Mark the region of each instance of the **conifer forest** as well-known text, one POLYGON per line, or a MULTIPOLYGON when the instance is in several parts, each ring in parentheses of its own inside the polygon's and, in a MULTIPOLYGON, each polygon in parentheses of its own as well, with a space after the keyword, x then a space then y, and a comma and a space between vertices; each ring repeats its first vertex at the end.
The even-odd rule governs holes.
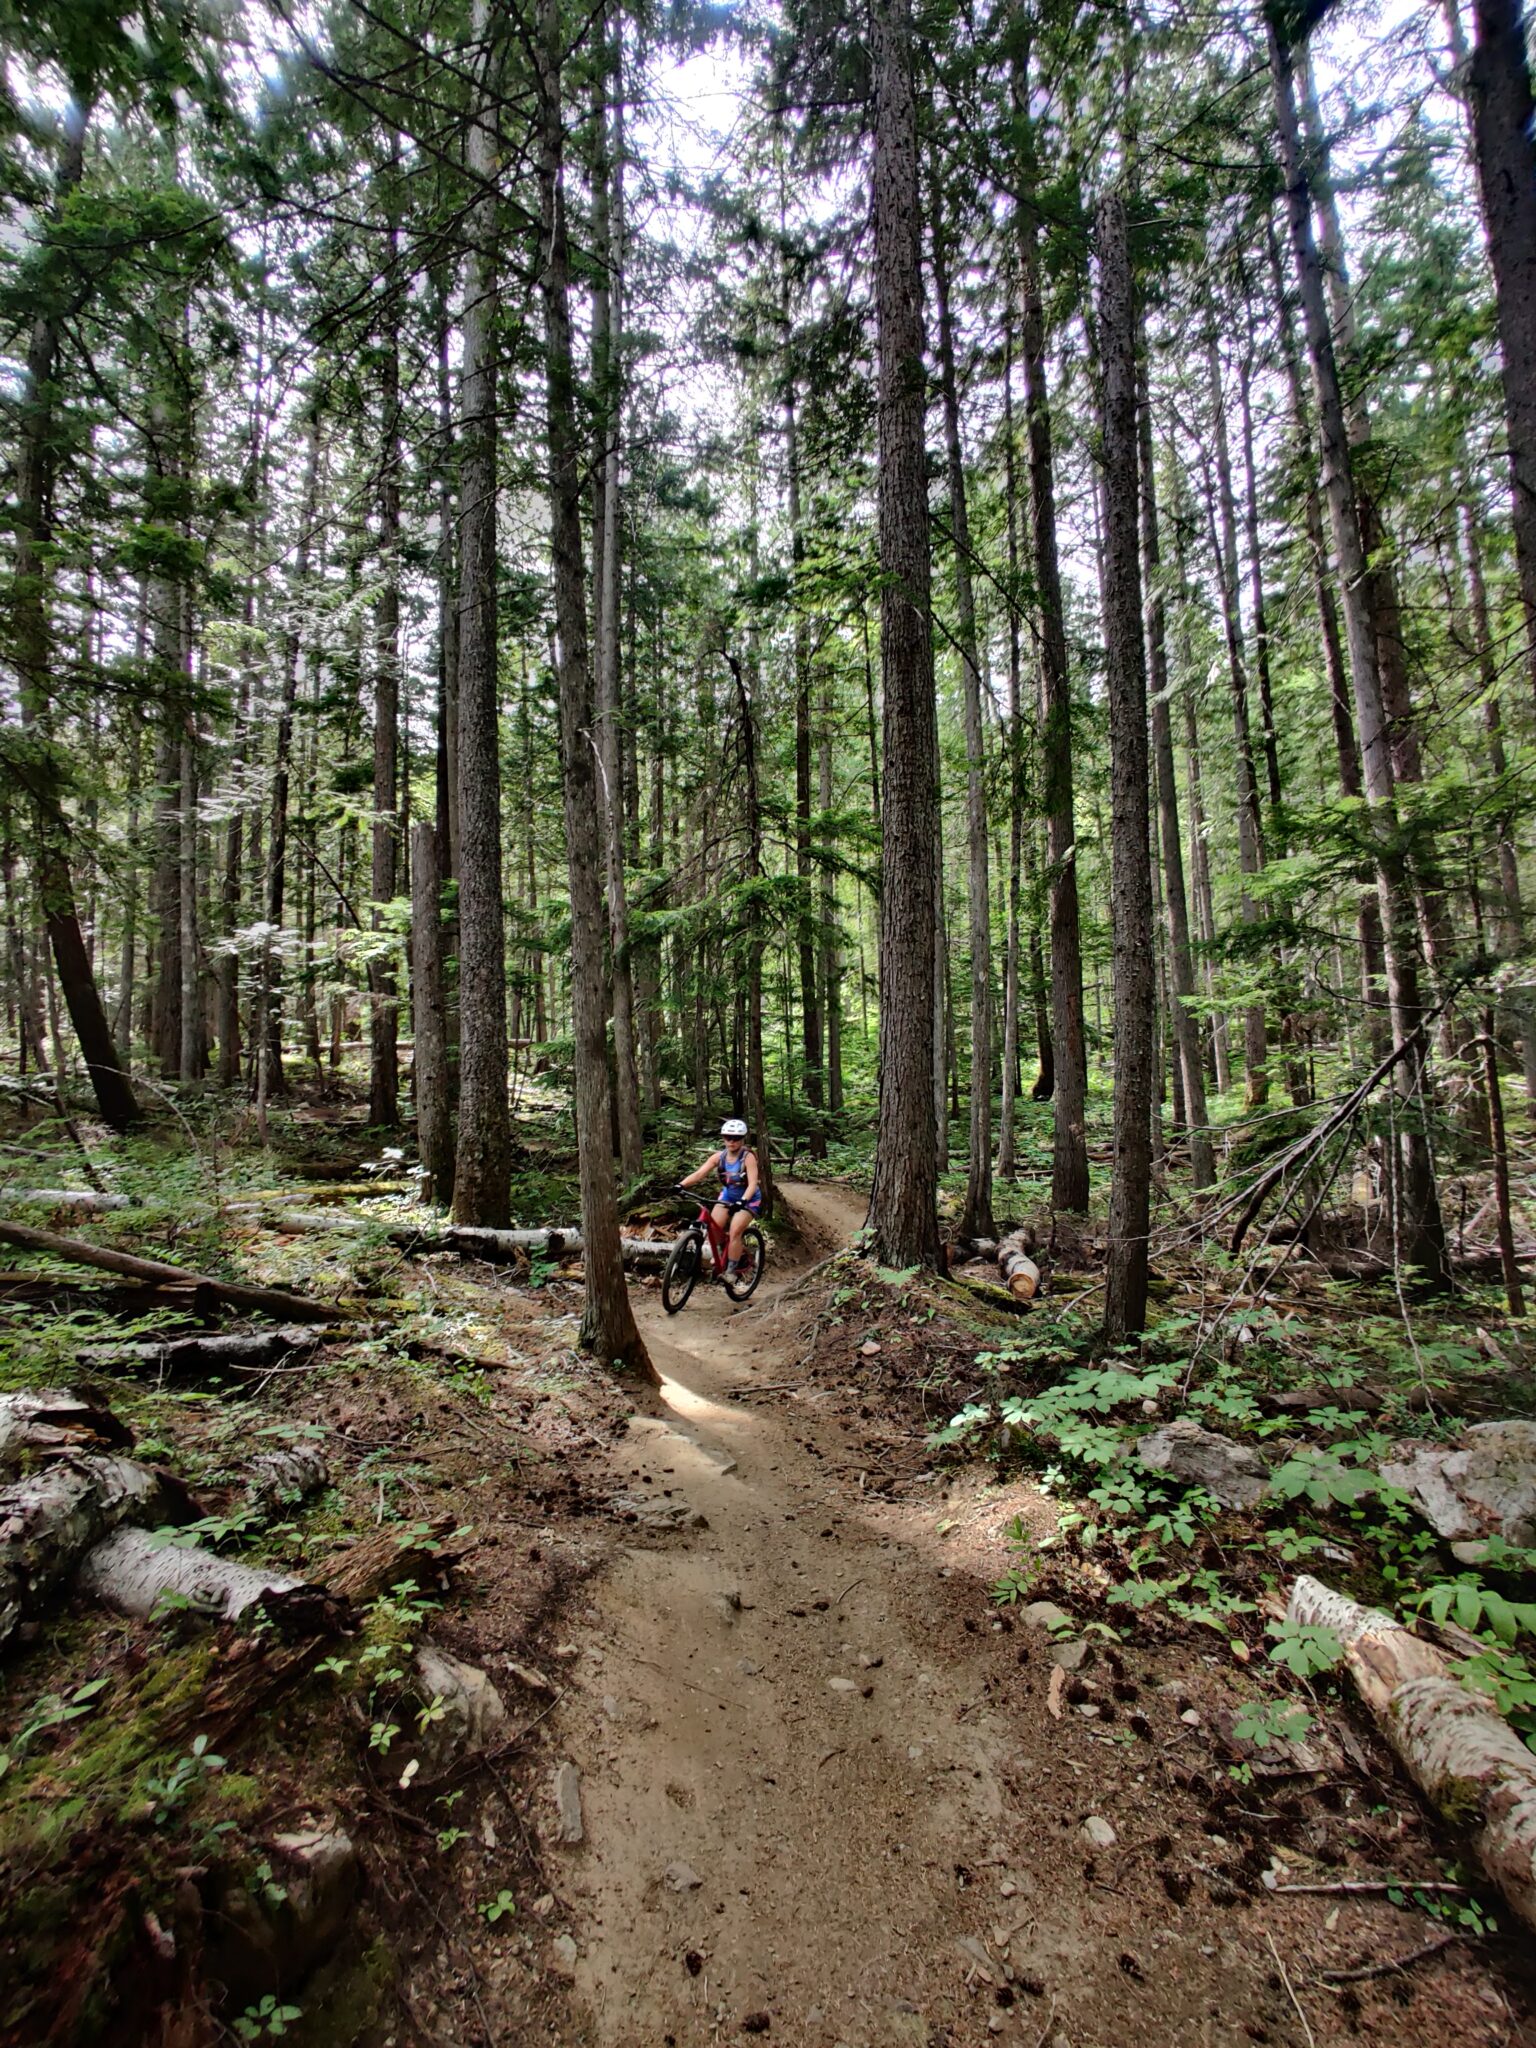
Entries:
POLYGON ((701 2048, 758 2036, 796 2048, 1239 2048, 1403 2041, 1536 2048, 1536 517, 1536 52, 1517 0, 594 0, 0 0, 0 2047, 701 2048))

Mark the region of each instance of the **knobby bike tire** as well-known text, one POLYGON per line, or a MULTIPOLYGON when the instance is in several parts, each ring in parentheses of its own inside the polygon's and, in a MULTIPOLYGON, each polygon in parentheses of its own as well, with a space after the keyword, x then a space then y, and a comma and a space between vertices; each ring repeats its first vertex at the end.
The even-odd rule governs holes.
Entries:
POLYGON ((701 1249, 697 1235, 690 1230, 681 1235, 670 1252, 663 1272, 661 1292, 664 1310, 668 1315, 676 1315, 686 1304, 697 1280, 701 1264, 701 1249))
POLYGON ((742 1303, 749 1299, 760 1283, 766 1260, 766 1240, 760 1227, 753 1224, 742 1234, 742 1253, 751 1257, 751 1269, 749 1273, 725 1277, 724 1283, 727 1294, 733 1302, 742 1303))

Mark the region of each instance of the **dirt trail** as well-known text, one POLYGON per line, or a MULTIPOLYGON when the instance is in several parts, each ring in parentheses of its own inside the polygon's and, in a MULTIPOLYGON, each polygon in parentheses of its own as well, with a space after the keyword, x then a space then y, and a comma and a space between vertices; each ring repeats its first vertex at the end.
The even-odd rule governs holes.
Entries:
MULTIPOLYGON (((602 2048, 683 2048, 761 2033, 808 2048, 1017 2041, 1034 2048, 1121 2044, 1145 2027, 1181 2044, 1305 2039, 1253 1916, 1284 1932, 1279 1901, 1227 1913, 1172 1904, 1135 1860, 1156 1831, 1148 1754, 1044 1713, 1044 1655, 1023 1716, 1004 1699, 1019 1688, 1019 1633, 994 1633, 974 1586, 950 1583, 932 1521, 905 1519, 835 1476, 846 1425, 830 1404, 750 1397, 791 1378, 789 1318, 771 1312, 782 1266, 746 1311, 703 1286, 681 1316, 666 1319, 654 1293, 640 1299, 645 1335, 666 1382, 662 1416, 635 1420, 611 1467, 616 1492, 686 1499, 708 1528, 635 1539, 596 1588, 597 1621, 580 1647, 555 1739, 582 1772, 586 1844, 566 1856, 560 1887, 580 1935, 575 1991, 602 2048), (1097 1861, 1078 1831, 1087 1814, 1113 1815, 1121 1845, 1097 1861)), ((789 1198, 818 1235, 844 1242, 862 1220, 862 1205, 840 1190, 792 1186, 789 1198)), ((1313 2004, 1320 2040, 1340 2023, 1313 2004)))

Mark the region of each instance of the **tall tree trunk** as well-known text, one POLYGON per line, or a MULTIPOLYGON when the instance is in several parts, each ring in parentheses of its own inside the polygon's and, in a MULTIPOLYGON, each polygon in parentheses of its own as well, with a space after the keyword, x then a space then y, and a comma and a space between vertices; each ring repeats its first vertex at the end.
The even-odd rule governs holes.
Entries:
MULTIPOLYGON (((462 323, 462 403, 460 471, 461 573, 458 715, 460 1096, 453 1212, 457 1222, 497 1228, 510 1220, 511 1135, 509 1126, 497 647, 497 220, 493 183, 498 173, 500 34, 492 30, 492 0, 475 0, 473 42, 485 54, 466 141, 466 161, 482 190, 469 209, 462 323)), ((585 666, 585 614, 582 610, 582 653, 585 666)))
MULTIPOLYGON (((55 316, 45 309, 34 317, 28 343, 16 462, 14 572, 10 598, 12 655, 19 676, 23 722, 47 730, 52 685, 53 491, 58 440, 53 405, 53 383, 60 338, 55 316)), ((59 982, 103 1119, 115 1129, 125 1130, 139 1117, 138 1103, 109 1026, 79 920, 70 865, 71 829, 56 776, 49 771, 34 788, 32 806, 36 844, 34 871, 59 982)), ((65 201, 82 179, 87 108, 67 105, 63 151, 55 183, 55 205, 48 224, 50 232, 65 201)))
MULTIPOLYGON (((822 1018, 817 976, 811 827, 812 809, 812 742, 811 719, 812 673, 809 619, 803 587, 793 593, 793 656, 795 687, 795 860, 799 895, 796 933, 802 1018, 802 1042, 806 1099, 813 1112, 824 1107, 822 1018)), ((788 512, 793 560, 798 583, 804 552, 799 433, 794 378, 791 372, 785 399, 785 433, 788 512)), ((826 1148, 825 1130, 819 1118, 814 1118, 807 1147, 811 1157, 824 1157, 826 1148)))
POLYGON ((1193 1186, 1197 1192, 1213 1185, 1215 1179, 1198 1021, 1191 1006, 1196 994, 1184 874, 1170 703, 1172 688, 1167 664, 1165 600, 1162 586, 1159 522, 1153 454, 1152 418, 1145 348, 1138 355, 1138 431, 1141 548, 1145 574, 1145 624, 1165 915, 1167 923, 1170 986, 1168 1008, 1183 1110, 1189 1141, 1193 1186))
MULTIPOLYGON (((564 209, 560 18, 557 0, 541 0, 538 47, 538 167, 543 229, 541 290, 545 321, 547 420, 560 737, 571 913, 571 976, 575 1054, 575 1099, 585 1276, 581 1345, 606 1363, 655 1375, 634 1321, 622 1268, 612 1153, 603 956, 603 815, 594 754, 595 701, 589 665, 581 524, 581 474, 569 305, 569 249, 564 209)), ((461 734, 466 754, 470 745, 466 691, 461 700, 461 734)), ((469 806, 463 806, 466 867, 470 858, 469 806)), ((461 1121, 468 1112, 467 1090, 461 1098, 461 1121)))
MULTIPOLYGON (((396 894, 399 815, 398 733, 400 710, 400 580, 401 464, 399 358, 397 335, 390 331, 381 337, 378 546, 381 581, 376 605, 373 746, 373 818, 371 832, 371 926, 376 934, 382 929, 384 908, 396 894)), ((375 1126, 392 1127, 399 1121, 396 980, 392 962, 380 957, 370 962, 370 1060, 369 1121, 375 1126)), ((392 217, 387 232, 387 274, 392 280, 398 264, 399 234, 392 217)))
POLYGON ((611 31, 606 13, 599 15, 598 38, 604 46, 614 39, 592 81, 595 140, 593 231, 599 254, 599 277, 593 293, 593 360, 600 443, 593 498, 601 514, 594 521, 596 656, 596 729, 600 756, 615 1061, 614 1107, 622 1181, 629 1187, 644 1171, 633 969, 624 860, 625 810, 621 705, 620 566, 621 562, 622 300, 624 222, 622 148, 622 14, 611 31), (610 150, 607 95, 612 87, 616 145, 610 150))
MULTIPOLYGON (((821 969, 826 1031, 826 1106, 833 1116, 841 1112, 845 1103, 842 1050, 842 984, 843 968, 835 872, 830 866, 823 866, 820 909, 821 937, 821 969)), ((818 804, 824 818, 830 814, 834 801, 832 729, 833 711, 832 687, 829 679, 824 686, 818 754, 818 804)))
POLYGON ((1147 1305, 1155 1019, 1155 942, 1151 877, 1146 684, 1138 546, 1139 511, 1134 302, 1124 199, 1114 190, 1101 201, 1094 223, 1098 253, 1105 533, 1104 555, 1106 678, 1111 747, 1111 884, 1115 1018, 1114 1167, 1110 1200, 1105 1329, 1112 1343, 1141 1334, 1147 1305))
POLYGON ((959 1234, 966 1239, 993 1237, 991 1132, 992 1042, 990 886, 980 665, 971 565, 971 549, 942 195, 936 176, 932 183, 932 245, 952 548, 955 582, 964 733, 967 759, 966 806, 971 1055, 967 1180, 959 1234))
POLYGON ((1401 1126, 1393 1179, 1397 1239, 1407 1259, 1438 1287, 1446 1278, 1444 1230, 1424 1125, 1422 1012, 1412 925, 1412 897, 1400 852, 1391 741, 1377 663, 1377 640, 1365 598, 1366 559, 1355 494, 1351 452, 1325 299, 1323 275, 1312 227, 1311 200, 1297 117, 1292 56, 1270 21, 1267 33, 1288 215, 1317 404, 1323 481, 1337 563, 1362 759, 1363 783, 1372 824, 1395 1046, 1408 1048, 1393 1074, 1401 1126))
MULTIPOLYGON (((1056 527, 1054 460, 1047 375, 1045 315, 1038 260, 1039 221, 1031 190, 1025 192, 1017 209, 1020 268, 1020 330, 1029 448, 1032 561, 1040 624, 1041 730, 1041 804, 1047 827, 1054 1098, 1053 1207, 1085 1212, 1089 1195, 1086 1123, 1086 1051, 1074 809, 1071 693, 1056 527)), ((1022 114, 1028 105, 1027 63, 1017 60, 1013 80, 1015 109, 1022 114)))
MULTIPOLYGON (((1220 358, 1213 338, 1206 345, 1214 429, 1216 489, 1213 495, 1207 471, 1207 519, 1221 596, 1237 771, 1237 817, 1240 873, 1245 880, 1240 899, 1242 922, 1252 928, 1258 921, 1257 904, 1247 883, 1262 872, 1265 863, 1262 824, 1248 707, 1246 654, 1239 607, 1235 505, 1220 358), (1215 521, 1219 504, 1220 532, 1215 521)), ((1244 1010, 1244 1054, 1247 1107, 1261 1108, 1268 1099, 1267 1033, 1263 1003, 1250 1003, 1244 1010)))
POLYGON ((1536 141, 1533 137, 1533 98, 1527 51, 1528 17, 1519 0, 1474 0, 1474 48, 1467 76, 1478 177, 1495 293, 1505 400, 1519 587, 1526 628, 1531 681, 1536 689, 1536 141))
POLYGON ((885 784, 883 800, 879 1127, 869 1220, 875 1253, 891 1267, 941 1264, 937 1210, 938 1161, 932 1097, 939 764, 930 615, 931 568, 926 476, 924 351, 917 137, 910 0, 874 0, 872 26, 875 96, 874 194, 878 376, 878 493, 885 784))
POLYGON ((1003 457, 1004 461, 1006 545, 1009 581, 1008 598, 1009 665, 1005 752, 1009 798, 1009 851, 1007 881, 1002 1064, 997 1171, 999 1178, 1012 1180, 1016 1173, 1016 1110, 1019 1069, 1021 973, 1020 910, 1024 816, 1022 705, 1022 654, 1019 611, 1019 551, 1015 428, 1012 388, 1012 321, 1005 324, 1003 457))

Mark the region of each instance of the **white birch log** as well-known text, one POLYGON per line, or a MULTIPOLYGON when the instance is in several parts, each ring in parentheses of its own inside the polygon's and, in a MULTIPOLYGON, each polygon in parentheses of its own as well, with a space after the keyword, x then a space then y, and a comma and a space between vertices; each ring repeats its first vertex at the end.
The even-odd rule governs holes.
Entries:
POLYGON ((307 1444, 264 1452, 251 1461, 246 1496, 250 1506, 267 1512, 326 1487, 330 1479, 328 1464, 322 1451, 316 1446, 307 1444))
POLYGON ((142 1528, 122 1527, 90 1549, 79 1574, 82 1589, 116 1612, 135 1618, 150 1619, 168 1596, 188 1603, 193 1612, 210 1621, 235 1620, 259 1608, 283 1626, 311 1627, 331 1604, 325 1589, 294 1578, 261 1570, 203 1549, 175 1544, 142 1528))
POLYGON ((139 1519, 159 1523, 188 1512, 186 1494, 164 1475, 126 1458, 104 1455, 69 1458, 0 1490, 0 1644, 68 1578, 91 1547, 124 1520, 139 1519))
POLYGON ((1020 1301, 1032 1301, 1040 1285, 1040 1269, 1026 1248, 1026 1234, 1019 1231, 1002 1241, 997 1247, 996 1258, 1004 1280, 1011 1294, 1020 1301))
POLYGON ((82 1214, 111 1212, 129 1209, 133 1204, 128 1196, 88 1190, 45 1188, 35 1189, 10 1186, 0 1188, 0 1202, 33 1204, 47 1207, 53 1211, 67 1210, 82 1214))
POLYGON ((227 1370, 264 1370, 295 1354, 313 1351, 322 1339, 313 1326, 293 1325, 250 1333, 197 1336, 162 1341, 89 1346, 76 1353, 77 1364, 96 1371, 127 1371, 167 1378, 188 1374, 204 1374, 227 1370))
MULTIPOLYGON (((584 1251, 580 1229, 499 1230, 469 1226, 449 1226, 439 1230, 413 1231, 399 1227, 389 1233, 391 1243, 405 1250, 421 1253, 455 1252, 491 1263, 517 1264, 535 1255, 551 1259, 575 1259, 584 1251)), ((631 1270, 660 1270, 672 1248, 672 1239, 620 1238, 622 1263, 631 1270)))
POLYGON ((1288 1611, 1291 1621, 1331 1629, 1344 1644, 1346 1665, 1365 1703, 1415 1784, 1451 1823, 1467 1830, 1482 1867, 1520 1921, 1536 1932, 1536 1758, 1488 1701, 1448 1675, 1448 1663, 1438 1650, 1380 1611, 1364 1607, 1303 1574, 1292 1589, 1288 1611))

